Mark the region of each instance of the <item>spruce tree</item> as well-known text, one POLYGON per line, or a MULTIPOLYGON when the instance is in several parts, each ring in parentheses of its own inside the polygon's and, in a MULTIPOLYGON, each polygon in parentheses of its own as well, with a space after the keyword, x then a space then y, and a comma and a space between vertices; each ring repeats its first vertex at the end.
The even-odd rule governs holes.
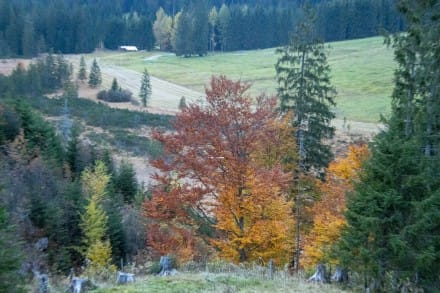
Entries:
POLYGON ((102 80, 100 68, 96 60, 97 59, 94 59, 92 64, 89 76, 89 80, 88 83, 91 88, 95 88, 99 86, 102 82, 102 80))
POLYGON ((323 176, 323 170, 333 158, 330 146, 324 143, 324 140, 332 138, 334 134, 334 128, 330 126, 330 122, 335 116, 331 109, 335 105, 334 98, 336 92, 330 81, 330 68, 327 62, 327 56, 323 44, 313 37, 312 24, 309 20, 298 24, 298 28, 289 45, 276 51, 281 55, 276 64, 277 81, 279 85, 278 92, 280 99, 280 108, 282 112, 292 111, 294 115, 291 122, 295 130, 295 138, 299 146, 299 155, 295 180, 297 185, 294 189, 298 191, 294 194, 295 222, 295 253, 293 264, 297 273, 300 267, 301 239, 306 219, 304 215, 305 196, 304 192, 312 193, 313 185, 307 176, 323 176))
POLYGON ((184 110, 182 109, 187 108, 187 105, 185 96, 182 96, 179 101, 178 108, 180 110, 184 110))
POLYGON ((193 53, 199 56, 203 56, 207 54, 208 49, 209 37, 209 18, 208 20, 209 11, 207 1, 201 0, 194 0, 190 2, 190 6, 189 8, 192 12, 192 28, 191 32, 192 40, 192 49, 193 53))
POLYGON ((2 206, 0 206, 0 260, 1 264, 0 269, 0 292, 25 292, 22 287, 23 281, 18 271, 21 265, 22 257, 20 250, 20 244, 8 220, 6 209, 2 206))
POLYGON ((398 68, 395 73, 395 86, 392 98, 392 115, 386 122, 387 130, 377 136, 371 144, 372 157, 365 165, 361 180, 348 200, 347 221, 348 225, 342 237, 338 250, 342 264, 364 273, 365 287, 370 287, 372 282, 378 290, 388 291, 409 281, 429 292, 440 286, 438 275, 438 264, 440 260, 440 182, 437 178, 440 170, 439 158, 440 138, 440 93, 437 89, 440 82, 440 58, 434 45, 440 34, 438 23, 439 7, 433 1, 414 1, 400 2, 400 10, 407 20, 408 30, 405 34, 394 36, 393 41, 398 68), (394 284, 385 281, 387 275, 392 277, 394 284))
POLYGON ((329 145, 324 144, 323 140, 332 138, 334 134, 334 128, 330 126, 330 122, 335 116, 331 109, 336 105, 334 99, 336 92, 330 81, 330 68, 327 61, 327 55, 324 45, 315 38, 312 29, 312 23, 306 21, 298 25, 298 28, 289 45, 276 51, 280 56, 276 64, 278 90, 281 111, 285 112, 293 110, 294 116, 292 123, 296 130, 296 140, 303 143, 303 163, 306 171, 320 171, 332 160, 333 156, 329 145))
POLYGON ((78 75, 78 79, 83 82, 84 81, 87 79, 87 75, 85 59, 83 55, 82 57, 81 55, 79 68, 78 75))
POLYGON ((136 174, 132 164, 126 162, 122 162, 119 168, 118 173, 115 179, 115 186, 117 190, 122 196, 125 203, 130 204, 134 202, 135 196, 137 192, 137 185, 136 174))
POLYGON ((115 91, 114 92, 119 90, 120 87, 119 86, 116 78, 114 78, 112 82, 111 89, 111 91, 115 91))
POLYGON ((188 2, 179 16, 174 38, 175 51, 177 56, 182 56, 189 57, 192 55, 197 55, 201 56, 206 55, 208 49, 209 33, 209 28, 208 15, 209 11, 205 2, 207 1, 193 0, 188 2))
POLYGON ((179 15, 176 26, 175 30, 175 34, 173 40, 174 45, 174 49, 176 56, 180 56, 189 57, 193 54, 192 46, 193 38, 191 37, 192 31, 192 22, 190 13, 186 10, 183 10, 179 15))
POLYGON ((147 107, 149 101, 151 96, 152 91, 150 79, 150 76, 146 68, 145 67, 143 74, 141 82, 141 84, 139 96, 144 107, 147 107))

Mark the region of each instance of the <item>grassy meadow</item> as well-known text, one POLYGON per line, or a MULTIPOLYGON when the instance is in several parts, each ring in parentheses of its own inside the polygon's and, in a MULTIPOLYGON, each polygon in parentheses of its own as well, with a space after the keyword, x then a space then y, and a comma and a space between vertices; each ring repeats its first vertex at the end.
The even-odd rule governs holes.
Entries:
POLYGON ((172 293, 181 293, 186 292, 190 293, 205 292, 254 292, 323 292, 332 293, 353 292, 354 288, 343 287, 336 284, 318 284, 311 282, 307 282, 305 276, 292 276, 287 270, 281 270, 275 271, 272 278, 270 278, 268 268, 260 266, 232 265, 234 264, 220 263, 208 263, 203 270, 199 264, 192 263, 181 266, 176 275, 163 277, 156 275, 146 275, 138 277, 135 283, 123 285, 116 285, 110 282, 101 286, 93 292, 100 293, 112 292, 139 293, 143 292, 172 293))
POLYGON ((132 285, 121 285, 110 286, 92 291, 98 293, 116 292, 133 293, 141 293, 145 292, 158 293, 190 293, 209 292, 213 293, 218 292, 246 292, 250 293, 265 292, 318 292, 335 293, 350 292, 333 285, 308 283, 305 281, 290 277, 283 280, 279 279, 272 280, 257 278, 249 278, 227 274, 205 274, 201 273, 193 274, 184 273, 176 276, 167 277, 149 276, 138 280, 132 285))
MULTIPOLYGON (((392 49, 384 47, 382 37, 371 38, 329 43, 329 63, 332 69, 332 80, 338 92, 336 114, 341 118, 345 117, 350 120, 370 122, 377 122, 380 114, 387 114, 390 109, 390 95, 392 90, 394 62, 392 49)), ((260 93, 272 94, 276 93, 275 64, 278 57, 275 53, 275 49, 259 50, 209 54, 205 57, 195 57, 189 58, 177 57, 173 54, 158 52, 117 53, 113 52, 99 53, 95 56, 102 62, 123 67, 140 72, 146 67, 151 75, 185 86, 198 91, 202 91, 212 75, 224 74, 232 79, 239 79, 253 83, 252 94, 256 95, 260 93)))

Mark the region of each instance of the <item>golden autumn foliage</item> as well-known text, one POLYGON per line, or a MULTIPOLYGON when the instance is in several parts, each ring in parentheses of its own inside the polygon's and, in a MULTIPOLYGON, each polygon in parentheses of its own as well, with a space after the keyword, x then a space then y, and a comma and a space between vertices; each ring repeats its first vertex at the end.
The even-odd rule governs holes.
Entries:
POLYGON ((88 261, 87 270, 87 274, 93 276, 108 270, 113 271, 117 268, 111 264, 111 246, 107 236, 107 225, 108 217, 104 211, 101 203, 107 193, 107 186, 110 180, 107 168, 103 162, 98 161, 93 168, 86 168, 82 173, 81 178, 83 187, 88 199, 88 203, 83 214, 81 216, 81 221, 80 225, 83 231, 84 255, 88 261))
POLYGON ((293 155, 295 148, 292 139, 284 140, 286 136, 291 137, 292 130, 287 119, 280 118, 275 112, 276 98, 258 97, 255 106, 252 99, 246 93, 249 86, 240 82, 234 82, 222 76, 212 78, 210 88, 206 90, 206 103, 189 105, 176 116, 173 133, 154 132, 154 137, 163 143, 166 157, 153 163, 161 172, 153 176, 157 183, 151 199, 144 202, 144 214, 150 221, 148 228, 148 245, 161 254, 171 253, 187 260, 196 258, 207 251, 203 244, 206 243, 215 248, 219 255, 235 262, 243 262, 257 260, 267 261, 273 257, 279 264, 287 262, 291 253, 291 231, 293 224, 290 204, 286 198, 286 192, 291 176, 280 166, 293 155), (285 146, 286 142, 292 141, 291 145, 285 146))
POLYGON ((346 157, 337 159, 329 164, 326 175, 326 181, 318 185, 323 197, 313 206, 313 226, 311 230, 305 238, 302 265, 306 269, 315 267, 319 262, 324 262, 335 263, 335 260, 331 259, 328 254, 330 247, 340 238, 341 229, 347 224, 343 213, 346 209, 346 203, 345 199, 346 193, 352 191, 353 187, 353 183, 358 177, 358 172, 360 171, 362 162, 366 159, 369 153, 366 144, 354 145, 349 146, 346 157))

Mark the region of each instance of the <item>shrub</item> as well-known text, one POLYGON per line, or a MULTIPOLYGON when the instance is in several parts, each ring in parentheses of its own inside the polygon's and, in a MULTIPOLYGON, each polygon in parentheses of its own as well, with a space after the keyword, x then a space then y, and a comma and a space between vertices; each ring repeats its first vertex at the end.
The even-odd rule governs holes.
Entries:
POLYGON ((97 96, 98 100, 101 100, 109 102, 128 102, 132 100, 132 94, 129 90, 123 89, 112 90, 114 89, 106 91, 108 90, 106 90, 100 91, 97 96))
MULTIPOLYGON (((82 120, 88 125, 100 127, 107 129, 114 127, 119 129, 122 128, 139 128, 143 126, 170 128, 170 122, 172 121, 173 117, 169 115, 164 115, 133 111, 125 109, 119 109, 111 108, 104 104, 95 102, 84 98, 75 99, 69 100, 69 111, 71 116, 82 120)), ((61 116, 64 105, 64 99, 53 99, 45 97, 35 97, 33 98, 24 98, 31 107, 41 112, 45 115, 52 116, 61 116)))

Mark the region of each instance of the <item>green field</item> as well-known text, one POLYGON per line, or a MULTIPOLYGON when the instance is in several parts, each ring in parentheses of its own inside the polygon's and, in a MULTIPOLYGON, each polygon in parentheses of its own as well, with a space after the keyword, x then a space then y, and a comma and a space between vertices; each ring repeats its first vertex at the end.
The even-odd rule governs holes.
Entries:
POLYGON ((182 273, 175 276, 168 277, 150 276, 138 279, 134 285, 115 285, 92 291, 98 293, 120 292, 129 293, 141 293, 145 292, 158 293, 196 293, 237 292, 260 293, 269 292, 318 292, 337 293, 350 292, 349 290, 345 290, 335 285, 309 283, 302 279, 299 280, 293 277, 276 278, 270 281, 267 277, 259 277, 239 276, 228 274, 182 273))
MULTIPOLYGON (((384 47, 382 37, 371 38, 331 43, 329 50, 329 60, 332 70, 332 80, 338 91, 336 114, 341 118, 345 117, 351 120, 371 122, 377 122, 380 114, 387 114, 390 109, 390 95, 392 90, 394 62, 392 49, 384 47)), ((113 53, 99 54, 100 62, 117 65, 140 72, 147 67, 151 75, 188 87, 195 90, 202 91, 212 75, 224 74, 230 78, 248 81, 253 84, 252 93, 257 94, 261 93, 274 94, 276 90, 275 72, 274 65, 277 59, 274 49, 209 54, 205 57, 184 58, 161 52, 113 53)))

